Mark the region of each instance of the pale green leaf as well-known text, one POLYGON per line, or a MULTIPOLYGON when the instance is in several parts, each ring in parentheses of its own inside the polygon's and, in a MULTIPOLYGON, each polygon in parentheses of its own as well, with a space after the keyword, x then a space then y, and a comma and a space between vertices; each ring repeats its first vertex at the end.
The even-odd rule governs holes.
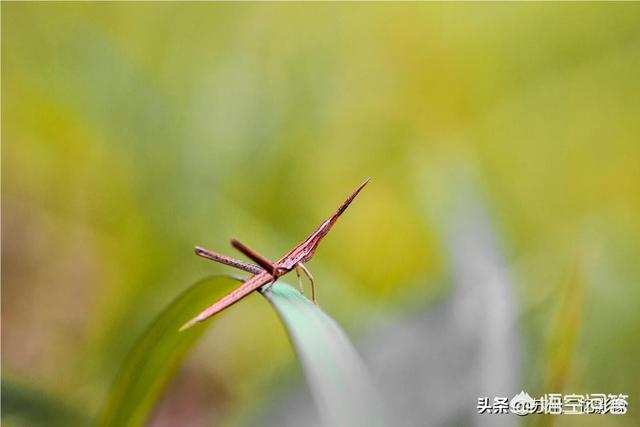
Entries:
POLYGON ((275 308, 284 324, 295 349, 324 425, 329 426, 378 426, 385 425, 385 412, 380 399, 370 381, 370 377, 361 359, 345 333, 335 321, 291 286, 279 282, 261 292, 275 308))

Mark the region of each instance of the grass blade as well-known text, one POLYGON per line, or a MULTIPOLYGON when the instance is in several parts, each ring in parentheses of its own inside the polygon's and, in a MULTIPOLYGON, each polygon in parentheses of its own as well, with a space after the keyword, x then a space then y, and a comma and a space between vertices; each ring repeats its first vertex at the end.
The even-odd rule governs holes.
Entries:
POLYGON ((280 281, 262 292, 276 310, 285 326, 302 366, 324 425, 331 426, 374 426, 385 425, 384 414, 380 399, 371 384, 367 370, 348 338, 336 322, 294 288, 280 281))
POLYGON ((196 312, 202 308, 203 302, 209 301, 221 295, 231 287, 237 286, 238 280, 228 276, 214 276, 195 283, 173 301, 155 320, 141 336, 127 357, 110 391, 107 401, 96 425, 105 427, 110 426, 139 426, 144 423, 149 413, 188 352, 206 329, 206 327, 193 328, 184 332, 178 332, 178 328, 196 312))

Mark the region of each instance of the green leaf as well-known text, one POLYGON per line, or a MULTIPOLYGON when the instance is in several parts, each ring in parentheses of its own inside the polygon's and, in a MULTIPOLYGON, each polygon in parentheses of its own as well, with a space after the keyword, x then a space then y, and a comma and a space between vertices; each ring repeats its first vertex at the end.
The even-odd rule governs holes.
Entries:
POLYGON ((87 426, 91 424, 89 417, 46 393, 14 382, 2 379, 2 424, 8 426, 58 426, 87 426))
MULTIPOLYGON (((369 376, 356 351, 340 327, 318 307, 289 285, 279 282, 260 291, 276 309, 286 328, 298 355, 323 422, 327 425, 338 426, 368 425, 373 426, 384 424, 380 401, 369 381, 369 376)), ((189 350, 207 328, 201 326, 178 333, 178 328, 196 313, 203 308, 203 302, 207 302, 238 284, 237 279, 226 276, 218 276, 197 282, 171 303, 142 335, 126 359, 113 385, 97 424, 101 426, 140 426, 145 422, 151 410, 189 350)))
POLYGON ((181 362, 210 323, 178 333, 179 327, 208 303, 221 295, 230 288, 238 285, 238 280, 228 276, 214 276, 200 281, 194 284, 178 297, 162 312, 142 335, 126 358, 112 387, 102 412, 99 417, 97 426, 141 426, 146 420, 147 416, 175 373, 181 362))
POLYGON ((336 322, 294 288, 284 283, 279 282, 260 291, 274 306, 286 328, 304 371, 305 375, 324 425, 331 426, 376 426, 385 425, 385 415, 381 400, 370 382, 370 377, 361 359, 346 335, 336 322))

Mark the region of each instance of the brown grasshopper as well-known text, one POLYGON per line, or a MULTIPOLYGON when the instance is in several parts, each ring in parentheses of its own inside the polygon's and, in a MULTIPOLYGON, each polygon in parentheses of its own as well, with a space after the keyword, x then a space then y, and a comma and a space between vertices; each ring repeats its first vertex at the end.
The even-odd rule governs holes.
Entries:
POLYGON ((274 263, 247 246, 235 239, 231 239, 231 245, 259 265, 246 263, 200 247, 195 247, 195 253, 199 256, 252 273, 253 275, 240 286, 204 310, 198 315, 183 325, 180 329, 181 331, 209 318, 240 300, 252 292, 267 284, 273 284, 277 279, 295 269, 301 291, 300 270, 308 277, 311 284, 312 300, 316 303, 315 283, 313 277, 304 264, 312 258, 321 240, 330 230, 340 216, 369 181, 368 178, 352 193, 332 216, 325 221, 301 243, 295 247, 278 261, 274 263))

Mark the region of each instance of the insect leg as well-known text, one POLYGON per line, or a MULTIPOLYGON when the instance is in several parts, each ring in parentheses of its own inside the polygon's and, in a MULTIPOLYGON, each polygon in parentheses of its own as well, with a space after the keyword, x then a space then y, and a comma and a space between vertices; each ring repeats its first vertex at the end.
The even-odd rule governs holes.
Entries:
POLYGON ((304 294, 304 287, 302 283, 300 272, 300 268, 298 264, 296 264, 294 268, 296 274, 299 287, 301 293, 304 294))
POLYGON ((302 262, 300 262, 296 265, 300 267, 305 274, 309 279, 311 284, 312 296, 312 301, 317 305, 316 293, 315 288, 314 278, 310 272, 302 262))
POLYGON ((276 265, 256 251, 250 248, 239 241, 235 239, 231 239, 231 245, 263 268, 271 273, 275 281, 277 277, 277 269, 276 265))
POLYGON ((197 255, 214 261, 246 271, 253 274, 257 274, 263 271, 261 267, 238 260, 203 248, 201 247, 197 246, 193 249, 197 255))

